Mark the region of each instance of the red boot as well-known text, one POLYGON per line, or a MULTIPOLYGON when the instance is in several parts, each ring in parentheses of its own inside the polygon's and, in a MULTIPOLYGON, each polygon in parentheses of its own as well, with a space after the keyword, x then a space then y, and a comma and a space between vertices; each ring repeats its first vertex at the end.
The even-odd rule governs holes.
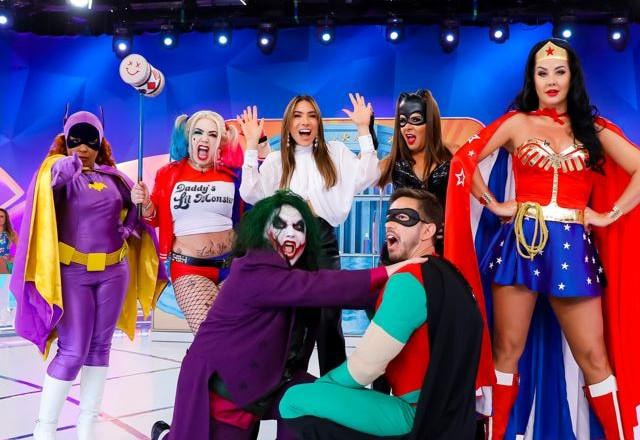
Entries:
POLYGON ((495 370, 497 382, 493 387, 492 396, 493 415, 489 420, 489 440, 502 440, 508 425, 510 413, 512 408, 515 403, 518 394, 519 382, 519 376, 516 372, 515 374, 505 373, 495 370))
POLYGON ((603 428, 606 440, 624 440, 624 435, 617 393, 618 390, 615 376, 611 375, 602 382, 583 387, 589 403, 601 424, 603 428))

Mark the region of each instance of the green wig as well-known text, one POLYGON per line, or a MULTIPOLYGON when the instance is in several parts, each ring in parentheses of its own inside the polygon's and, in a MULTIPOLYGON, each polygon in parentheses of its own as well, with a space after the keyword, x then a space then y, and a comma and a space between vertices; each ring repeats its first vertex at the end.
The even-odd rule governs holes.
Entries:
POLYGON ((288 190, 279 190, 273 196, 265 198, 257 203, 242 217, 234 245, 234 256, 244 256, 250 249, 274 249, 265 235, 265 231, 274 213, 284 205, 290 205, 299 211, 306 225, 306 243, 305 250, 295 266, 309 270, 316 270, 321 253, 320 232, 318 223, 306 202, 298 195, 288 190))

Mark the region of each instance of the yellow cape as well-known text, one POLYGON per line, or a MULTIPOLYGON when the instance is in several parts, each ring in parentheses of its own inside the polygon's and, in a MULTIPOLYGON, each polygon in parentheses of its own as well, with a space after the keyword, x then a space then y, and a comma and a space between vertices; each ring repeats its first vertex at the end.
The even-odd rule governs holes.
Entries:
MULTIPOLYGON (((46 158, 39 170, 36 179, 25 269, 25 280, 34 282, 38 292, 52 309, 54 305, 64 311, 60 275, 60 261, 58 251, 58 236, 53 192, 51 188, 51 172, 53 164, 66 156, 55 155, 46 158)), ((140 303, 144 316, 148 315, 155 306, 159 296, 166 285, 168 281, 158 279, 159 257, 153 238, 148 231, 141 228, 140 239, 132 236, 128 238, 128 261, 130 273, 129 284, 117 325, 132 341, 134 337, 137 318, 137 303, 140 303)), ((47 357, 51 343, 57 336, 54 329, 49 335, 43 357, 47 357)), ((124 185, 129 185, 123 178, 124 185)))

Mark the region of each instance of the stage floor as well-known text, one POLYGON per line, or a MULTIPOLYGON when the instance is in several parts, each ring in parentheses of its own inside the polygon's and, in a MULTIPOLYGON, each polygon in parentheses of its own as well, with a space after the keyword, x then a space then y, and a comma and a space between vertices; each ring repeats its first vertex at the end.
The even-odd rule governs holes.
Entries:
MULTIPOLYGON (((96 428, 97 440, 149 439, 150 429, 154 422, 161 419, 170 422, 172 416, 175 390, 180 364, 188 343, 180 342, 152 342, 148 332, 140 332, 133 343, 119 333, 114 338, 107 383, 102 408, 103 414, 96 428)), ((15 439, 32 438, 31 433, 37 417, 41 386, 46 367, 38 351, 33 345, 18 337, 1 337, 0 342, 0 411, 2 422, 0 426, 0 439, 15 439)), ((79 380, 74 383, 61 415, 57 438, 61 440, 76 439, 75 422, 78 416, 79 380)), ((259 440, 273 440, 275 436, 275 421, 262 422, 259 440)), ((318 374, 317 360, 315 350, 309 371, 314 375, 318 374)), ((351 345, 352 338, 348 338, 347 345, 351 345)))

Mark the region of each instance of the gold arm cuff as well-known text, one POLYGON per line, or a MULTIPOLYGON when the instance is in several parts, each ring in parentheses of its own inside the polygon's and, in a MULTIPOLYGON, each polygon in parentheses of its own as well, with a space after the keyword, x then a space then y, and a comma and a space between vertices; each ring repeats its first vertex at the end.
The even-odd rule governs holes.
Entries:
POLYGON ((622 216, 622 211, 618 206, 614 205, 608 214, 607 214, 609 218, 613 219, 614 221, 618 219, 618 218, 622 216))

